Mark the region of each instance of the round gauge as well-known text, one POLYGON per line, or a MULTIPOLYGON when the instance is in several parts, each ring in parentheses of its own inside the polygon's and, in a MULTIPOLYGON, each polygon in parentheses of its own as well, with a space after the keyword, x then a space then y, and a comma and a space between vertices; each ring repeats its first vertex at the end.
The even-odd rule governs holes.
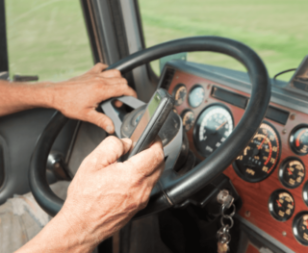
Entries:
POLYGON ((237 174, 243 179, 249 182, 259 182, 265 179, 272 173, 276 166, 279 160, 280 154, 280 141, 276 130, 271 126, 267 123, 262 123, 260 127, 255 135, 248 145, 241 154, 237 158, 233 163, 233 166, 237 174))
POLYGON ((204 88, 203 87, 199 85, 195 85, 190 91, 188 96, 188 100, 189 104, 191 107, 195 108, 201 105, 204 100, 205 96, 204 88))
POLYGON ((308 246, 308 211, 304 211, 299 213, 295 216, 295 217, 293 221, 293 233, 296 239, 302 244, 308 246))
POLYGON ((183 84, 178 84, 173 91, 173 95, 175 100, 175 105, 178 106, 182 104, 183 103, 186 96, 187 92, 186 86, 183 84))
POLYGON ((300 155, 304 155, 308 154, 308 126, 306 125, 302 125, 297 127, 292 131, 290 138, 290 145, 292 149, 296 154, 300 155))
POLYGON ((194 123, 195 117, 194 118, 194 113, 190 110, 186 110, 182 113, 181 117, 182 115, 182 120, 184 128, 186 131, 190 130, 194 123))
POLYGON ((287 191, 282 189, 280 189, 273 192, 270 197, 268 207, 269 205, 269 210, 272 216, 279 221, 285 221, 287 220, 293 215, 295 207, 295 203, 293 198, 291 194, 287 191))
POLYGON ((304 184, 303 191, 303 199, 306 205, 308 206, 308 181, 304 184))
POLYGON ((303 181, 305 176, 305 167, 303 163, 302 163, 300 159, 293 157, 291 157, 282 162, 280 166, 279 173, 279 177, 282 184, 286 187, 291 188, 295 188, 299 186, 303 181))
POLYGON ((221 145, 231 133, 233 130, 233 120, 231 114, 227 108, 221 105, 213 105, 209 107, 202 111, 197 120, 194 131, 194 138, 195 146, 202 156, 207 157, 221 145))

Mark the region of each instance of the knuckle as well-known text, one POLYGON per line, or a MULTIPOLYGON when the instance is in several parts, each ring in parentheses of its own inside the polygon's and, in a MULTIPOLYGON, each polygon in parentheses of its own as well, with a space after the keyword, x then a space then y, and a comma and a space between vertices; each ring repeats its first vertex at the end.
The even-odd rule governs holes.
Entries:
POLYGON ((123 144, 121 140, 114 136, 109 136, 106 138, 106 142, 110 145, 120 148, 124 149, 123 148, 123 144))
POLYGON ((100 62, 98 62, 98 64, 97 62, 95 66, 99 68, 103 68, 107 66, 107 65, 104 64, 100 62))
POLYGON ((111 70, 113 75, 116 76, 121 76, 121 72, 120 71, 116 69, 113 69, 111 70))
POLYGON ((163 161, 164 157, 164 153, 162 148, 155 148, 153 152, 153 154, 154 158, 157 163, 161 163, 163 161))
POLYGON ((105 118, 101 117, 97 119, 97 125, 101 128, 102 128, 106 125, 106 121, 105 118))

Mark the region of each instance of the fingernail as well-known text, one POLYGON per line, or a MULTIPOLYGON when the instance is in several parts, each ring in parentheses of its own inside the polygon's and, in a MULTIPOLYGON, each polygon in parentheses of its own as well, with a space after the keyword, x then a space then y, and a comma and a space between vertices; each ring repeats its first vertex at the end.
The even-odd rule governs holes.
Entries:
POLYGON ((111 134, 115 131, 114 130, 113 126, 109 125, 106 127, 106 131, 110 134, 111 134))
POLYGON ((121 139, 121 140, 129 145, 133 144, 132 143, 132 140, 128 138, 125 138, 121 139))

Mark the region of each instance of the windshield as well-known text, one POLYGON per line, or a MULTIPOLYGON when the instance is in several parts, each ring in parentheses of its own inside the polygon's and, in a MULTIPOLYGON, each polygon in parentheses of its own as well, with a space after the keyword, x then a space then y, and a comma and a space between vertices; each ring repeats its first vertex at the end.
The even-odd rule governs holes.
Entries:
MULTIPOLYGON (((146 46, 149 47, 162 42, 182 37, 206 35, 213 35, 227 37, 243 42, 252 48, 258 53, 265 63, 268 69, 270 77, 284 70, 297 67, 308 52, 308 35, 307 18, 308 0, 252 0, 248 1, 240 0, 161 0, 152 1, 144 0, 139 0, 139 2, 146 46)), ((238 70, 244 70, 243 66, 229 57, 212 53, 189 53, 186 60, 215 65, 238 70)), ((278 79, 288 81, 294 73, 290 72, 279 77, 278 79)), ((158 63, 152 64, 155 71, 158 72, 158 63)))

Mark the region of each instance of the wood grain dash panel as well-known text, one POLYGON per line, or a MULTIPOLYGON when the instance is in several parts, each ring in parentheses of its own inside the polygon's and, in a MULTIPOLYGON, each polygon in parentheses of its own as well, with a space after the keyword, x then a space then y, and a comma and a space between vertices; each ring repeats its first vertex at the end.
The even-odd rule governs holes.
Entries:
MULTIPOLYGON (((289 136, 294 127, 305 122, 308 123, 308 115, 301 112, 292 110, 283 106, 277 104, 271 103, 271 105, 284 110, 289 111, 292 116, 288 120, 285 126, 271 120, 265 119, 275 127, 279 134, 281 142, 281 155, 279 163, 273 173, 266 179, 258 183, 250 183, 243 180, 237 175, 231 165, 225 170, 224 174, 228 176, 231 180, 242 199, 243 205, 239 212, 241 216, 291 249, 296 252, 308 252, 308 247, 301 245, 294 237, 292 231, 292 221, 296 214, 304 210, 308 211, 308 207, 304 203, 302 197, 302 189, 304 184, 308 179, 308 175, 307 171, 308 165, 308 155, 304 156, 298 156, 292 151, 289 145, 289 136), (304 182, 298 187, 294 189, 288 189, 283 186, 278 177, 278 169, 282 161, 290 156, 297 157, 302 160, 306 168, 306 173, 304 182), (295 211, 292 217, 288 220, 284 222, 280 222, 274 219, 269 212, 268 207, 268 201, 272 192, 280 188, 288 190, 293 196, 295 201, 295 211)), ((177 70, 169 89, 171 95, 175 86, 180 83, 185 84, 188 90, 186 98, 182 104, 176 108, 180 115, 187 107, 193 111, 196 119, 203 109, 214 103, 221 103, 228 107, 232 113, 234 121, 234 128, 238 124, 245 110, 216 99, 210 96, 211 90, 213 85, 226 89, 244 96, 251 97, 246 93, 194 75, 177 70), (187 99, 189 91, 195 84, 203 85, 205 92, 205 100, 203 104, 197 108, 191 108, 188 103, 187 99)), ((193 132, 194 126, 187 133, 191 150, 195 153, 198 158, 204 159, 195 148, 193 140, 193 132)))

